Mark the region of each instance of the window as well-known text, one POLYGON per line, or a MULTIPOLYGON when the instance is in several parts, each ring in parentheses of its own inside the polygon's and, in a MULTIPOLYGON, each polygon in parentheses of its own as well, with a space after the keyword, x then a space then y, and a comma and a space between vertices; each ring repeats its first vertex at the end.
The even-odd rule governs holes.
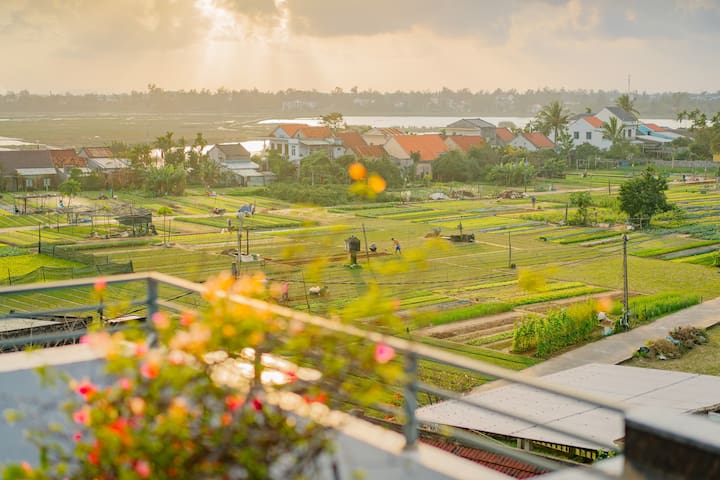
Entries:
POLYGON ((592 133, 593 132, 590 131, 586 132, 586 140, 592 140, 592 133))
POLYGON ((50 178, 44 178, 43 181, 43 186, 47 188, 48 187, 50 186, 51 182, 50 178))
POLYGON ((33 187, 33 180, 29 178, 26 178, 25 181, 25 186, 30 188, 33 187))
POLYGON ((628 129, 627 132, 627 137, 630 138, 632 137, 632 129, 628 129))
POLYGON ((294 145, 292 146, 291 147, 291 156, 296 156, 296 146, 294 145))
POLYGON ((577 131, 573 132, 573 138, 576 140, 580 139, 579 138, 579 133, 580 132, 577 131))

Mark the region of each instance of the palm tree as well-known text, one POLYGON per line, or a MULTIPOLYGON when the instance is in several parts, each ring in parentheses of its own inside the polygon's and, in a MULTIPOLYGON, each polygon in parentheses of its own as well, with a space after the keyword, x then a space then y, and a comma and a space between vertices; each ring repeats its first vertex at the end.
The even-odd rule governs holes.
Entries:
POLYGON ((622 140, 624 131, 622 123, 619 123, 617 117, 610 117, 608 122, 603 123, 602 127, 603 131, 602 138, 609 140, 614 144, 619 141, 622 140))
POLYGON ((551 130, 554 134, 552 140, 555 141, 559 136, 559 132, 565 129, 565 128, 568 123, 569 113, 565 110, 563 105, 559 101, 555 100, 544 107, 537 115, 537 119, 538 125, 543 133, 548 134, 551 130))
POLYGON ((629 94, 624 94, 616 99, 615 103, 617 107, 621 108, 636 118, 636 120, 639 115, 639 111, 634 107, 634 100, 630 98, 629 94))
POLYGON ((167 226, 167 217, 173 214, 173 210, 167 206, 163 206, 158 209, 158 214, 163 217, 164 238, 163 245, 168 247, 170 234, 169 229, 167 226))

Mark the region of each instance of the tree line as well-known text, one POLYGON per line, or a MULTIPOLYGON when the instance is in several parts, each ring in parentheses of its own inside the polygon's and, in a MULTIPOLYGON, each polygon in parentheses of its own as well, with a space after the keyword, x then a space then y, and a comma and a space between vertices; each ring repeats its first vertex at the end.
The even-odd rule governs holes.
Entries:
MULTIPOLYGON (((88 94, 76 95, 69 93, 37 94, 26 90, 0 95, 0 105, 5 114, 52 113, 222 113, 274 115, 279 114, 315 115, 329 111, 341 111, 348 115, 419 115, 532 116, 543 106, 556 99, 569 107, 573 113, 598 110, 604 106, 613 104, 623 93, 616 90, 571 90, 547 88, 523 91, 499 89, 493 91, 443 88, 438 90, 381 92, 372 89, 361 90, 356 87, 346 90, 338 87, 329 92, 289 89, 278 91, 262 91, 257 89, 167 90, 150 83, 146 90, 112 94, 88 94)), ((698 110, 706 113, 720 110, 720 92, 665 92, 659 93, 637 92, 633 94, 638 109, 645 115, 652 117, 674 118, 680 112, 698 110)))

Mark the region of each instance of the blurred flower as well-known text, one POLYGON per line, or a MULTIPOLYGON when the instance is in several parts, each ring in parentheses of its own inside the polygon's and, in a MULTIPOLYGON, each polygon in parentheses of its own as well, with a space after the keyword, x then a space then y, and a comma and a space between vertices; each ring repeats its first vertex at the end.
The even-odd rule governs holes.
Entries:
POLYGON ((147 461, 143 460, 138 460, 135 464, 134 468, 137 474, 142 478, 149 478, 151 474, 151 469, 150 465, 147 461))
POLYGON ((252 405, 255 410, 258 411, 262 410, 262 403, 260 399, 256 398, 254 398, 252 402, 252 405))
POLYGON ((82 381, 78 383, 74 381, 71 381, 70 386, 77 393, 82 396, 85 401, 88 401, 93 394, 98 391, 97 387, 87 379, 83 379, 82 381))
POLYGON ((93 289, 96 293, 100 294, 104 292, 106 288, 107 284, 107 282, 104 278, 100 277, 93 285, 93 289))
POLYGON ((127 391, 131 390, 132 386, 132 381, 125 377, 118 379, 118 384, 121 390, 126 391, 127 391))
POLYGON ((225 399, 225 403, 228 408, 231 412, 235 411, 244 404, 245 399, 243 397, 236 395, 228 395, 225 399))
POLYGON ((157 312, 152 315, 152 320, 156 328, 160 330, 164 330, 170 327, 170 318, 166 313, 162 312, 157 312))
POLYGON ((134 415, 139 416, 144 414, 146 404, 144 399, 140 397, 132 397, 129 401, 129 406, 130 410, 134 415))
POLYGON ((375 193, 380 193, 386 190, 387 185, 386 181, 379 175, 374 173, 369 176, 368 181, 368 188, 375 193))
POLYGON ((140 372, 143 377, 149 379, 155 379, 159 375, 160 369, 159 364, 155 361, 148 360, 148 361, 142 364, 140 368, 140 372))
POLYGON ((79 442, 82 438, 82 433, 80 432, 75 432, 72 437, 75 442, 79 442))
POLYGON ((183 311, 180 317, 180 324, 185 327, 189 326, 191 324, 195 321, 196 315, 194 312, 190 311, 183 311))
POLYGON ((383 364, 387 363, 395 357, 395 352, 394 348, 383 343, 377 343, 375 351, 375 359, 377 363, 383 364))
POLYGON ((348 171, 349 175, 351 179, 356 181, 364 179, 367 173, 366 167, 362 163, 356 162, 349 166, 348 171))
POLYGON ((91 419, 90 412, 90 408, 84 404, 80 409, 76 411, 72 414, 72 418, 75 423, 87 426, 91 425, 90 424, 91 419))

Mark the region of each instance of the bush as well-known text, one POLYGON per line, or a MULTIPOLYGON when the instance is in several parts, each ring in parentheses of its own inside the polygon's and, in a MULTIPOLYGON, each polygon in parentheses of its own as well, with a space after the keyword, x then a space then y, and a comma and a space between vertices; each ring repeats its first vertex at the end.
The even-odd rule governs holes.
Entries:
MULTIPOLYGON (((662 316, 688 307, 700 303, 701 297, 695 294, 669 293, 664 293, 655 295, 634 297, 629 300, 629 307, 631 314, 631 326, 648 322, 662 316)), ((613 306, 611 313, 617 315, 622 314, 622 302, 616 302, 613 306)))
POLYGON ((572 305, 565 309, 547 311, 545 319, 536 315, 524 317, 516 327, 514 336, 512 349, 516 352, 526 352, 536 348, 536 356, 545 357, 563 349, 589 339, 597 328, 596 312, 597 308, 594 301, 590 301, 572 305))

